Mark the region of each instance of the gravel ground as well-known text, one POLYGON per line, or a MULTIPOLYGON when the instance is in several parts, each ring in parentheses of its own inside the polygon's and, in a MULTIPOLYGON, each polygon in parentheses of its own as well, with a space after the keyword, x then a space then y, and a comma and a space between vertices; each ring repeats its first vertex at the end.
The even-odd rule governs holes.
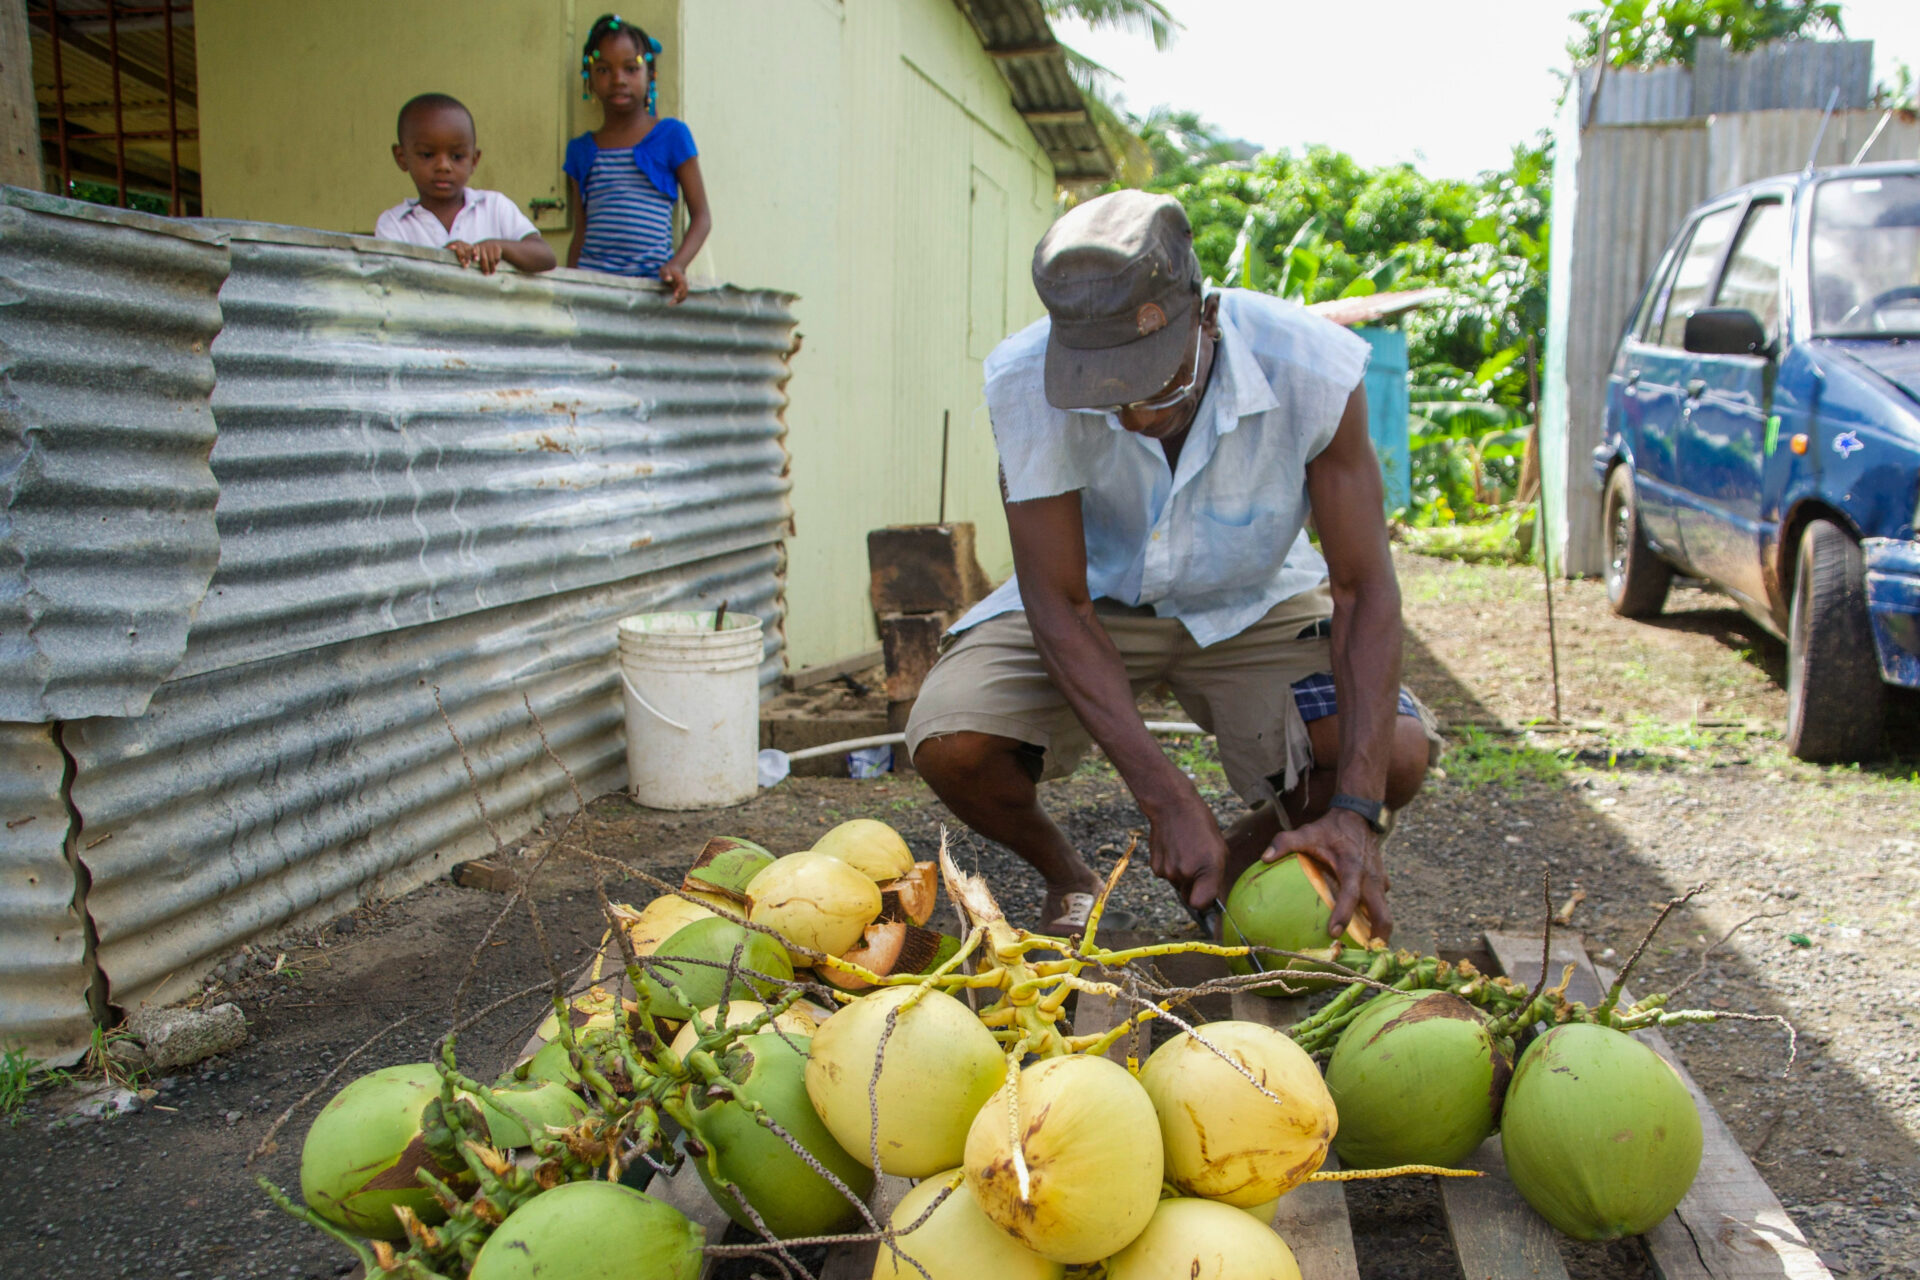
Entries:
MULTIPOLYGON (((1895 760, 1860 769, 1818 769, 1785 759, 1778 746, 1780 649, 1714 595, 1682 590, 1659 623, 1631 624, 1607 615, 1597 583, 1574 583, 1557 593, 1565 729, 1516 730, 1553 712, 1537 573, 1402 558, 1409 630, 1407 679, 1451 725, 1452 754, 1402 820, 1388 850, 1401 935, 1471 953, 1487 929, 1537 930, 1541 871, 1552 870, 1559 902, 1581 892, 1571 923, 1602 963, 1630 951, 1660 904, 1695 882, 1709 888, 1669 924, 1633 985, 1643 993, 1692 979, 1685 1004, 1787 1015, 1800 1030, 1800 1059, 1788 1070, 1783 1036, 1771 1028, 1726 1023, 1671 1035, 1689 1068, 1837 1275, 1902 1280, 1920 1275, 1919 950, 1911 940, 1920 861, 1920 722, 1910 699, 1896 707, 1895 760)), ((136 1113, 80 1120, 76 1091, 41 1089, 0 1131, 0 1276, 327 1278, 350 1270, 339 1247, 275 1212, 252 1182, 256 1174, 293 1187, 304 1110, 269 1156, 244 1163, 274 1118, 382 1027, 410 1018, 348 1071, 419 1059, 446 1023, 447 999, 501 898, 438 883, 396 902, 370 904, 310 936, 281 939, 232 958, 208 998, 240 1001, 254 1038, 234 1054, 161 1081, 136 1113)), ((889 820, 925 855, 947 815, 916 778, 793 779, 737 810, 694 818, 638 810, 619 795, 594 801, 585 836, 597 851, 663 875, 684 867, 705 835, 728 830, 789 850, 849 815, 889 820)), ((1362 1275, 1371 1280, 1451 1280, 1456 1274, 1432 1186, 1414 1181, 1348 1186, 1362 1275)), ((1122 784, 1098 761, 1046 791, 1048 808, 1103 871, 1142 822, 1122 784)), ((543 878, 539 899, 563 961, 584 957, 600 935, 587 878, 563 866, 543 878)), ((544 968, 520 920, 481 955, 470 1010, 540 981, 544 968)), ((1014 919, 1030 923, 1042 908, 1039 880, 1003 850, 966 838, 956 856, 989 876, 1014 919)), ((481 1074, 507 1062, 525 1037, 538 1001, 526 998, 470 1030, 462 1054, 481 1074)), ((1123 881, 1119 901, 1168 933, 1191 929, 1174 896, 1136 863, 1123 881)), ((1562 1249, 1580 1280, 1651 1275, 1638 1242, 1562 1249)), ((1226 820, 1240 812, 1202 744, 1171 744, 1226 820)), ((646 897, 636 882, 615 896, 646 897)))

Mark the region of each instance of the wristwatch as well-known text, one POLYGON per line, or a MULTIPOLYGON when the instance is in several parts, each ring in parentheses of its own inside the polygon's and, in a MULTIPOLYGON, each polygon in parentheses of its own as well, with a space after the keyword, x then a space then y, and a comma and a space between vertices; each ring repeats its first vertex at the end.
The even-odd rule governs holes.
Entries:
POLYGON ((1385 808, 1381 802, 1368 800, 1346 793, 1336 793, 1329 802, 1329 808, 1346 809, 1361 816, 1376 834, 1384 834, 1386 829, 1380 818, 1385 808))

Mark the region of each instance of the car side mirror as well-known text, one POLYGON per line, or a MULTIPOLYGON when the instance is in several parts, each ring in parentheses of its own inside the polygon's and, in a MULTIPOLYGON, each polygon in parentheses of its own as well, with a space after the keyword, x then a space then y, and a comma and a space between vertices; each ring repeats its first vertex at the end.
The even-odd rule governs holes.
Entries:
POLYGON ((1710 307, 1696 310, 1686 318, 1683 341, 1684 350, 1699 354, 1771 357, 1772 353, 1770 340, 1759 318, 1748 309, 1731 307, 1710 307))

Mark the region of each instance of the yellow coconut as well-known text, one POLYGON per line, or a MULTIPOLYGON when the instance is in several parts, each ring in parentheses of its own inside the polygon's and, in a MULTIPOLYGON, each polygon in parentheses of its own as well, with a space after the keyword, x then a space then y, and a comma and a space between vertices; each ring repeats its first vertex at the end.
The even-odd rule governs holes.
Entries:
MULTIPOLYGON (((960 1165, 973 1117, 1004 1078, 1005 1058, 995 1038, 964 1003, 943 993, 929 990, 896 1016, 876 1088, 879 1171, 896 1176, 920 1178, 960 1165)), ((828 1018, 813 1037, 805 1075, 808 1097, 836 1140, 849 1154, 872 1167, 875 1129, 868 1101, 877 1051, 889 1014, 902 1007, 917 989, 888 987, 854 1001, 828 1018)))
MULTIPOLYGON (((819 852, 805 851, 784 856, 756 874, 747 887, 747 916, 752 922, 773 928, 794 944, 837 956, 859 945, 866 927, 878 917, 883 904, 875 881, 842 860, 819 852)), ((795 955, 795 964, 805 963, 804 955, 795 955)))
POLYGON ((707 906, 673 894, 667 894, 652 901, 627 923, 628 937, 638 955, 652 955, 659 945, 681 928, 697 920, 711 917, 716 914, 707 906))
POLYGON ((871 1280, 1005 1280, 1060 1280, 1066 1268, 1030 1252, 999 1229, 982 1211, 964 1181, 962 1171, 957 1168, 924 1180, 907 1193, 890 1217, 891 1225, 898 1231, 916 1222, 940 1192, 950 1186, 954 1189, 926 1221, 916 1229, 895 1238, 900 1250, 925 1270, 926 1276, 883 1244, 876 1260, 871 1280))
POLYGON ((964 1161, 967 1183, 988 1218, 1022 1244, 1047 1259, 1071 1265, 1091 1263, 1119 1252, 1147 1226, 1159 1197, 1163 1175, 1162 1142, 1152 1103, 1128 1070, 1104 1057, 1068 1056, 1041 1060, 1023 1069, 1016 1080, 1017 1109, 1004 1085, 978 1112, 968 1133, 964 1161))
POLYGON ((1277 1233, 1248 1214, 1227 1205, 1204 1199, 1176 1198, 1160 1202, 1144 1232, 1107 1262, 1106 1280, 1302 1280, 1302 1274, 1289 1246, 1277 1233))
MULTIPOLYGON (((697 1011, 694 1019, 684 1024, 671 1043, 672 1051, 680 1057, 690 1051, 701 1034, 714 1028, 719 1014, 719 1005, 697 1011)), ((797 1008, 790 1008, 756 1034, 771 1034, 775 1025, 790 1036, 812 1036, 817 1026, 815 1021, 797 1008)), ((765 1012, 767 1006, 751 1000, 734 1000, 727 1007, 726 1025, 732 1027, 747 1023, 765 1012)))
POLYGON ((1206 1023, 1199 1033, 1249 1073, 1253 1080, 1189 1034, 1182 1033, 1154 1052, 1141 1071, 1140 1082, 1155 1108, 1165 1146, 1166 1177, 1184 1191, 1237 1206, 1255 1206, 1284 1194, 1321 1167, 1337 1127, 1336 1111, 1321 1076, 1308 1054, 1282 1032, 1254 1022, 1206 1023))
POLYGON ((813 847, 813 851, 841 860, 859 870, 877 883, 889 882, 910 873, 914 866, 914 858, 904 839, 891 826, 876 820, 863 818, 847 821, 831 829, 813 847))

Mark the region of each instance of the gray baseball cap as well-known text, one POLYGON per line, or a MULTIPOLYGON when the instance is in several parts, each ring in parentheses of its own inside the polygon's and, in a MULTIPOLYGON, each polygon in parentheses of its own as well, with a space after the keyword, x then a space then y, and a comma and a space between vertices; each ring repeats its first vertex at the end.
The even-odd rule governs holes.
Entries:
POLYGON ((1043 381, 1047 400, 1056 408, 1079 409, 1124 404, 1149 398, 1172 382, 1193 344, 1202 276, 1192 245, 1192 231, 1181 204, 1173 198, 1124 189, 1080 204, 1057 220, 1036 246, 1032 270, 1035 289, 1052 318, 1043 381))

